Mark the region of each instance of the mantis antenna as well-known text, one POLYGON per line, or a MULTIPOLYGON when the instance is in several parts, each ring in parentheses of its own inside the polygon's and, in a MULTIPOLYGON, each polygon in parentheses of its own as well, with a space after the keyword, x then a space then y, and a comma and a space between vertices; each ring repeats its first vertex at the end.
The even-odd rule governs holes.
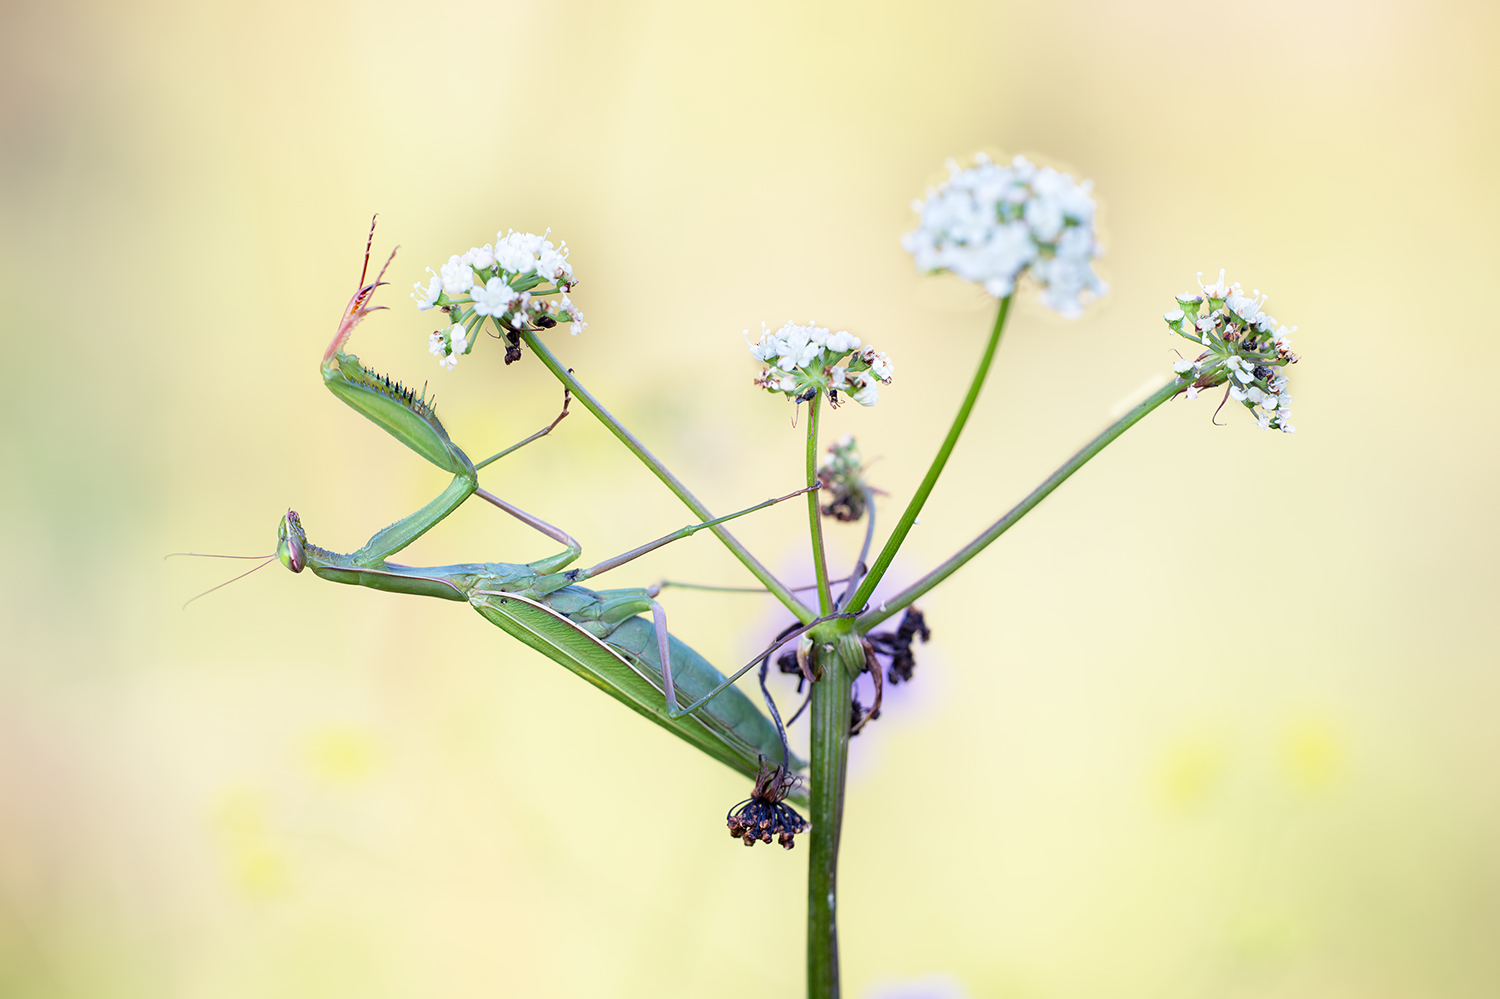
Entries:
POLYGON ((163 558, 180 557, 196 557, 238 559, 262 559, 261 564, 256 566, 198 594, 183 603, 182 610, 198 599, 241 579, 263 568, 277 557, 274 553, 263 556, 213 554, 209 553, 181 552, 167 553, 163 558))

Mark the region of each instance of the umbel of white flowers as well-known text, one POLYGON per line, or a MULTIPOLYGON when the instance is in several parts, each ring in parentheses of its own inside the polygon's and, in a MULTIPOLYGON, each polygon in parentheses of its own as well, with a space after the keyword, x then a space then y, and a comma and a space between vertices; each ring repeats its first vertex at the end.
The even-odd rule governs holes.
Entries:
POLYGON ((748 330, 743 331, 752 356, 768 365, 755 379, 755 385, 773 393, 784 394, 798 402, 812 400, 820 390, 825 392, 834 406, 839 404, 841 391, 865 407, 877 403, 879 385, 891 383, 893 365, 888 356, 868 346, 862 348, 860 339, 845 331, 834 333, 810 323, 804 326, 788 321, 784 326, 770 333, 763 322, 760 343, 750 343, 748 330))
POLYGON ((1163 314, 1171 331, 1206 348, 1194 360, 1181 359, 1173 364, 1178 377, 1190 383, 1185 395, 1194 399, 1201 390, 1229 382, 1226 397, 1240 403, 1256 418, 1260 428, 1295 432, 1295 427, 1288 422, 1290 404, 1284 367, 1300 359, 1290 348, 1290 335, 1297 327, 1288 328, 1260 309, 1267 299, 1255 290, 1247 297, 1238 283, 1226 285, 1222 268, 1215 283, 1204 286, 1198 273, 1200 293, 1184 292, 1176 297, 1179 308, 1163 314))
POLYGON ((428 346, 444 368, 453 369, 459 356, 473 350, 477 327, 488 317, 505 333, 534 328, 552 328, 560 322, 569 322, 574 336, 587 327, 582 314, 567 295, 576 283, 565 240, 558 247, 545 238, 551 230, 541 235, 511 231, 497 235, 497 242, 454 255, 433 275, 425 288, 419 281, 412 295, 420 311, 441 307, 453 320, 449 328, 431 333, 428 346))
POLYGON ((963 169, 949 159, 950 178, 912 205, 921 218, 918 228, 903 237, 902 244, 923 272, 947 271, 982 286, 994 298, 1011 296, 1022 273, 1028 273, 1040 289, 1043 303, 1069 319, 1081 316, 1085 300, 1101 296, 1109 290, 1092 265, 1103 252, 1094 232, 1096 205, 1091 195, 1092 181, 1080 182, 1049 167, 1038 167, 1019 155, 1007 166, 998 165, 980 152, 973 167, 963 169))

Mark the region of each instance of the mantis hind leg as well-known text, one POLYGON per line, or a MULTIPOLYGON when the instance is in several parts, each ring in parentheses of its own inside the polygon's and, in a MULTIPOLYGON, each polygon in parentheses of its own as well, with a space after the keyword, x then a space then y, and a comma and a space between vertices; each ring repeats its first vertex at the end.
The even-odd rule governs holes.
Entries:
POLYGON ((737 676, 716 684, 708 695, 700 698, 688 707, 683 706, 678 696, 676 679, 673 672, 671 640, 665 608, 655 599, 656 587, 644 589, 629 589, 602 591, 593 594, 599 601, 595 613, 600 624, 612 634, 614 628, 645 611, 649 611, 652 623, 652 636, 660 667, 660 682, 663 689, 666 714, 671 718, 676 719, 695 712, 733 683, 737 676))
POLYGON ((654 599, 654 593, 649 600, 654 632, 663 673, 664 693, 668 716, 679 717, 672 712, 680 706, 676 694, 671 662, 670 641, 665 611, 661 604, 654 599))
MULTIPOLYGON (((664 608, 655 600, 652 591, 648 590, 653 626, 662 668, 666 707, 669 717, 678 718, 700 709, 712 698, 732 684, 746 670, 741 670, 735 677, 726 679, 721 685, 690 709, 683 709, 676 695, 669 644, 670 640, 664 608)), ((790 767, 790 749, 785 728, 776 705, 766 685, 766 668, 773 650, 769 650, 758 660, 761 665, 759 680, 763 697, 771 715, 781 746, 781 764, 785 769, 790 767)))

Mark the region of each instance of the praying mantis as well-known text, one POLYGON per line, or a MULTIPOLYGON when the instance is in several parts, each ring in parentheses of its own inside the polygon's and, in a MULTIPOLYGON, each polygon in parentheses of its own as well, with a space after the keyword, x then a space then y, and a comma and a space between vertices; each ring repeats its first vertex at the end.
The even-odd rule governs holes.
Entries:
POLYGON ((320 365, 325 384, 335 395, 418 454, 454 477, 441 494, 417 511, 376 532, 359 551, 342 555, 309 543, 298 513, 289 509, 278 526, 277 559, 295 574, 307 569, 323 579, 381 590, 467 602, 491 623, 726 765, 753 779, 767 772, 767 761, 778 761, 787 773, 806 766, 788 751, 784 727, 768 695, 774 724, 732 683, 765 657, 765 652, 728 679, 684 642, 669 634, 655 587, 596 591, 577 585, 666 544, 809 491, 803 489, 715 519, 695 524, 588 568, 567 568, 580 558, 583 548, 570 535, 478 486, 477 474, 484 466, 549 433, 567 414, 567 394, 562 412, 547 428, 476 464, 451 439, 426 398, 371 370, 343 349, 355 327, 377 307, 370 304, 390 262, 367 284, 369 248, 367 243, 364 272, 320 365), (415 568, 387 561, 476 495, 564 546, 564 551, 527 564, 486 562, 415 568))

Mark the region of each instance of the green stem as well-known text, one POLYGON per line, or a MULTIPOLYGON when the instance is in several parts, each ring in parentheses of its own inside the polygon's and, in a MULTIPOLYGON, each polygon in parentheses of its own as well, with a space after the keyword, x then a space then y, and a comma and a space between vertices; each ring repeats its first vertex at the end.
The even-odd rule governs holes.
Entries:
POLYGON ((968 391, 948 433, 925 476, 870 570, 846 606, 856 610, 865 604, 885 573, 915 522, 958 440, 981 390, 998 347, 1012 298, 1008 296, 1001 300, 989 339, 968 391))
POLYGON ((837 892, 837 871, 849 738, 852 677, 841 656, 824 654, 831 646, 815 641, 814 653, 823 672, 812 686, 811 726, 810 797, 811 836, 808 881, 807 964, 809 999, 837 999, 840 993, 836 900, 837 892))
POLYGON ((1186 388, 1186 383, 1179 378, 1174 378, 1107 428, 1056 470, 1019 503, 988 529, 950 558, 913 584, 857 619, 856 629, 862 634, 905 608, 951 575, 1017 522, 1063 482, 1113 441, 1154 409, 1186 388))
MULTIPOLYGON (((528 331, 521 334, 525 342, 544 364, 584 405, 597 418, 679 498, 703 521, 715 519, 709 509, 688 490, 637 438, 606 410, 533 333, 528 331)), ((818 616, 803 603, 721 525, 710 529, 741 563, 804 624, 818 616)))
MULTIPOLYGON (((822 533, 818 491, 814 490, 807 493, 810 534, 821 617, 832 613, 833 605, 822 533)), ((810 489, 818 482, 817 471, 819 425, 821 392, 808 403, 808 419, 806 457, 806 472, 807 484, 810 489)))
MULTIPOLYGON (((850 723, 851 675, 833 646, 820 633, 813 634, 816 678, 813 683, 811 721, 810 805, 812 827, 809 865, 807 939, 808 996, 814 999, 835 999, 840 992, 836 908, 836 879, 850 723)), ((825 616, 833 611, 817 492, 808 492, 808 513, 820 612, 825 616)), ((817 395, 809 403, 806 455, 806 473, 809 486, 817 481, 818 437, 821 395, 817 395)))

